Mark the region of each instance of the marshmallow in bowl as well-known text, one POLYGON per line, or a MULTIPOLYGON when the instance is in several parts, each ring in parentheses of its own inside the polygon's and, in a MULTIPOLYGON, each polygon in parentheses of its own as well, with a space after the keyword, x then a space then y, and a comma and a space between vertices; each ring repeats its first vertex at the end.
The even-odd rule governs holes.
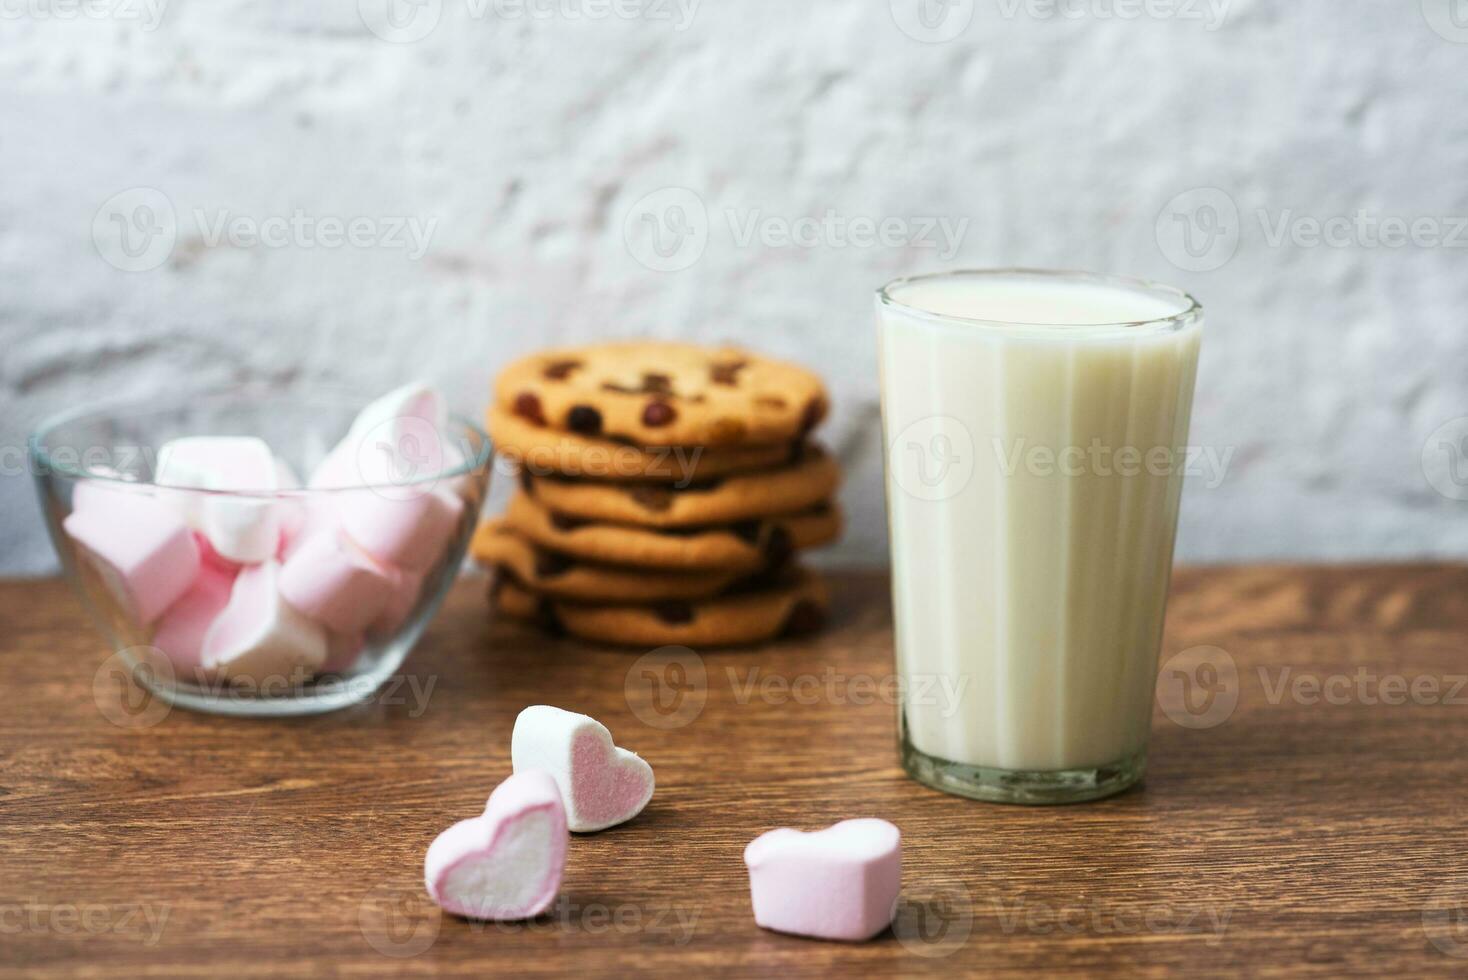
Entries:
POLYGON ((447 424, 447 409, 442 395, 435 389, 420 380, 402 386, 368 404, 354 419, 347 438, 355 445, 368 441, 385 446, 391 452, 401 455, 419 457, 425 465, 435 471, 442 466, 442 458, 436 458, 447 424))
POLYGON ((408 619, 416 605, 421 594, 426 576, 424 572, 398 568, 393 568, 393 592, 369 628, 374 631, 383 634, 396 632, 408 619))
POLYGON ((206 669, 217 670, 223 678, 260 681, 266 678, 284 678, 293 682, 298 677, 315 673, 326 659, 328 652, 327 631, 322 625, 299 612, 281 597, 279 589, 280 566, 275 560, 245 567, 234 581, 228 603, 208 629, 203 643, 202 664, 206 669))
POLYGON ((419 382, 377 399, 359 413, 346 436, 311 475, 309 491, 340 488, 333 492, 281 493, 300 489, 299 476, 262 439, 242 436, 186 436, 161 446, 152 483, 130 485, 119 475, 77 481, 64 528, 77 547, 86 576, 115 598, 114 614, 134 626, 154 626, 153 640, 179 667, 199 668, 227 680, 286 678, 351 668, 369 645, 399 631, 417 605, 428 573, 443 559, 463 521, 466 502, 453 487, 433 479, 445 458, 459 464, 461 455, 439 444, 446 417, 442 396, 419 382))
POLYGON ((393 572, 375 561, 341 533, 315 533, 290 552, 281 569, 279 586, 282 597, 298 610, 337 633, 358 634, 374 621, 392 598, 396 582, 393 572))
POLYGON ((237 573, 214 564, 204 563, 189 590, 166 610, 158 622, 151 644, 161 650, 179 671, 189 671, 202 665, 204 643, 210 627, 228 605, 237 573))
POLYGON ((401 499, 384 495, 377 489, 344 492, 339 495, 337 512, 343 529, 365 551, 378 560, 402 568, 420 572, 432 566, 442 555, 458 528, 464 505, 462 498, 445 487, 425 487, 412 488, 413 493, 401 499))
POLYGON ((328 633, 327 644, 327 657, 317 670, 322 674, 341 673, 351 668, 356 662, 365 646, 365 637, 362 633, 348 634, 328 633))
POLYGON ((421 572, 432 566, 441 556, 458 527, 464 504, 457 481, 438 481, 435 475, 464 464, 464 454, 442 440, 448 418, 442 395, 420 381, 403 386, 369 404, 357 415, 343 440, 333 447, 311 474, 309 487, 344 491, 333 499, 340 526, 357 545, 378 561, 406 571, 421 572))
MULTIPOLYGON (((281 472, 268 445, 259 438, 199 436, 174 439, 164 444, 159 451, 155 482, 161 487, 215 491, 245 491, 272 492, 278 489, 281 472)), ((281 510, 273 498, 216 494, 174 494, 172 498, 189 524, 199 530, 222 558, 241 563, 257 563, 272 557, 279 547, 281 510)))
POLYGON ((94 569, 128 620, 140 625, 149 625, 188 590, 201 566, 200 552, 189 529, 177 515, 141 488, 114 487, 103 481, 82 480, 73 494, 74 510, 63 521, 63 530, 76 544, 82 561, 94 569))

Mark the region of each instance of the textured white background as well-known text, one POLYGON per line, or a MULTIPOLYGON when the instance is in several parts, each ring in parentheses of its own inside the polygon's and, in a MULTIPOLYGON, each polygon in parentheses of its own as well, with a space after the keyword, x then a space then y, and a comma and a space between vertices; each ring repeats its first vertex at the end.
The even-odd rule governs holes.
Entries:
POLYGON ((527 0, 260 2, 105 0, 70 18, 68 0, 0 0, 0 494, 0 568, 35 573, 54 567, 18 448, 34 420, 84 399, 253 381, 295 390, 323 381, 377 391, 417 373, 440 381, 460 409, 478 411, 491 373, 512 356, 540 345, 631 333, 734 339, 819 367, 836 393, 830 439, 848 460, 851 528, 835 559, 877 561, 885 554, 871 290, 892 276, 946 266, 1012 264, 1087 268, 1162 278, 1194 291, 1210 312, 1192 441, 1233 455, 1224 482, 1189 481, 1180 546, 1183 559, 1468 555, 1467 505, 1433 489, 1421 462, 1431 432, 1468 412, 1468 198, 1468 5, 1461 0, 1134 0, 928 2, 926 29, 916 0, 616 0, 527 0), (377 232, 408 216, 433 229, 425 251, 387 245, 327 248, 297 232, 285 246, 210 239, 220 217, 256 222, 300 212, 304 220, 367 218, 377 232), (1421 220, 1455 242, 1373 247, 1369 232, 1315 245, 1299 219, 1355 218, 1421 220), (899 241, 865 243, 830 227, 795 245, 778 239, 780 228, 832 212, 837 220, 886 219, 899 241), (132 220, 161 198, 163 234, 127 260, 114 214, 132 220), (934 219, 964 230, 956 252, 918 235, 934 219), (1280 220, 1304 232, 1299 242, 1272 240, 1280 220))

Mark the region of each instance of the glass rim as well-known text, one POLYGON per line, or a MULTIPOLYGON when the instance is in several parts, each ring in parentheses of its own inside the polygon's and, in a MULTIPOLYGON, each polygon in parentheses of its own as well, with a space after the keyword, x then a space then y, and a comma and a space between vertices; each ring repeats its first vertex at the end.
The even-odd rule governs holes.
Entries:
MULTIPOLYGON (((138 415, 164 411, 191 403, 207 402, 248 404, 259 399, 260 394, 238 388, 228 394, 215 392, 150 399, 123 397, 89 402, 47 416, 35 425, 27 439, 27 448, 38 475, 42 473, 75 480, 97 480, 123 487, 164 489, 172 492, 216 496, 279 499, 296 499, 318 495, 380 490, 400 491, 418 486, 432 487, 436 483, 471 475, 492 461, 496 449, 489 434, 469 417, 450 412, 447 417, 450 426, 482 443, 482 451, 467 454, 461 463, 413 478, 392 482, 364 482, 338 487, 271 489, 250 488, 220 489, 169 486, 151 480, 135 479, 121 473, 94 470, 79 462, 75 465, 57 460, 44 441, 63 426, 90 417, 104 419, 127 414, 130 410, 138 415)), ((335 401, 334 391, 328 389, 308 392, 297 400, 308 404, 329 397, 335 401)), ((344 405, 363 405, 360 395, 349 399, 343 387, 340 396, 344 405)), ((284 399, 285 393, 269 392, 284 399)))
POLYGON ((1136 277, 1079 271, 1016 267, 999 268, 966 268, 905 276, 893 279, 877 290, 877 302, 881 306, 940 324, 969 324, 1000 331, 1046 333, 1064 331, 1069 335, 1089 337, 1116 334, 1163 333, 1179 330, 1201 319, 1204 310, 1200 302, 1186 291, 1157 281, 1136 277), (1159 317, 1136 320, 1073 324, 1000 320, 939 313, 902 301, 893 294, 907 285, 934 280, 974 278, 1012 277, 1127 288, 1178 301, 1183 306, 1178 312, 1159 317))

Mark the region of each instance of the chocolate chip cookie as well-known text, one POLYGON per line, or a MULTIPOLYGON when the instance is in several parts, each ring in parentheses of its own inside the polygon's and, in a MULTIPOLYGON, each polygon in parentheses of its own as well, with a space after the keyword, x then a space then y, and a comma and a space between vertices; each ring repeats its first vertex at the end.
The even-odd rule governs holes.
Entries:
POLYGON ((525 591, 561 598, 606 602, 653 602, 661 600, 707 598, 726 591, 742 580, 740 573, 715 571, 704 573, 620 567, 590 562, 536 545, 518 534, 501 520, 491 520, 480 525, 470 546, 471 555, 481 564, 509 575, 525 591))
POLYGON ((531 474, 551 474, 611 481, 654 482, 686 487, 697 481, 735 473, 759 471, 787 463, 804 452, 800 443, 740 446, 712 450, 701 446, 642 447, 534 426, 514 414, 491 407, 486 422, 497 453, 531 474))
POLYGON ((505 515, 506 523, 524 537, 552 550, 604 563, 666 569, 720 570, 747 573, 784 563, 794 551, 828 543, 839 534, 842 518, 834 506, 825 503, 796 513, 711 526, 657 529, 591 521, 554 512, 522 492, 513 495, 505 515))
POLYGON ((725 447, 787 443, 804 437, 826 416, 829 398, 819 377, 805 368, 733 347, 716 348, 680 342, 645 340, 608 343, 543 351, 515 361, 500 373, 495 386, 496 407, 532 427, 570 432, 590 439, 619 437, 639 446, 686 446, 725 447))
POLYGON ((752 589, 701 600, 674 600, 643 605, 586 603, 538 596, 506 578, 497 578, 491 590, 492 602, 503 615, 531 621, 587 640, 616 645, 647 647, 677 644, 693 647, 728 646, 756 643, 784 635, 811 633, 825 624, 828 594, 818 576, 798 568, 774 582, 752 589))
POLYGON ((831 498, 839 482, 840 472, 835 460, 814 445, 802 459, 791 465, 762 472, 698 481, 683 489, 649 484, 633 485, 526 475, 521 484, 529 496, 554 513, 588 520, 662 528, 688 527, 737 522, 805 510, 831 498))

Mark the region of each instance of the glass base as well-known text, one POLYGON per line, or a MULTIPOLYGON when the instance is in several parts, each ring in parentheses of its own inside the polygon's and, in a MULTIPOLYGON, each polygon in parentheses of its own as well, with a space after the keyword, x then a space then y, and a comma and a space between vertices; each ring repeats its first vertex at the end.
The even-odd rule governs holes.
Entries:
POLYGON ((903 734, 901 742, 902 763, 906 772, 919 783, 944 792, 987 802, 1034 805, 1052 805, 1093 801, 1117 794, 1139 782, 1145 773, 1146 751, 1094 768, 1033 771, 1000 769, 963 764, 928 755, 915 748, 903 734))

